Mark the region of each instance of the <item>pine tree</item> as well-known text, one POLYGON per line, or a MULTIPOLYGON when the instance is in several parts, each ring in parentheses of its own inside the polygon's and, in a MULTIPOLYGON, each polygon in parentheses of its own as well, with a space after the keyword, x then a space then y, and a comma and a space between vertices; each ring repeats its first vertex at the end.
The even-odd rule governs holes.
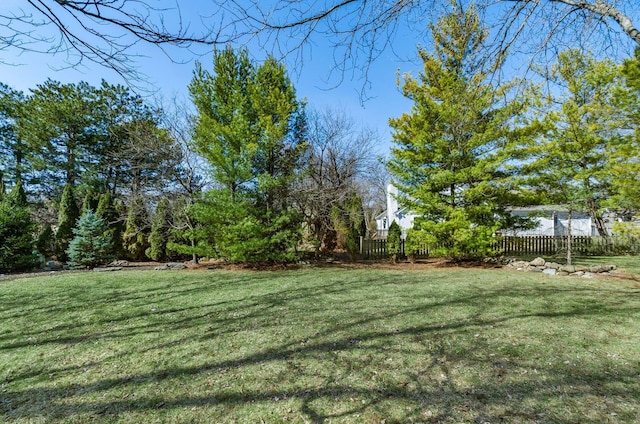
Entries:
POLYGON ((612 194, 605 203, 619 214, 629 220, 640 214, 640 159, 640 109, 640 48, 637 48, 633 57, 624 61, 621 71, 624 78, 625 89, 616 91, 616 97, 624 115, 624 123, 620 127, 632 129, 634 132, 626 134, 623 140, 618 145, 615 151, 611 152, 610 161, 611 168, 610 173, 612 188, 612 194))
POLYGON ((70 261, 70 265, 74 267, 93 267, 107 263, 113 258, 111 252, 111 239, 105 233, 107 226, 103 219, 99 217, 90 209, 85 209, 81 217, 79 218, 77 227, 73 229, 74 238, 70 243, 67 252, 70 261))
POLYGON ((24 271, 34 268, 37 263, 37 258, 34 254, 34 237, 33 239, 34 225, 30 213, 29 208, 23 196, 24 192, 21 187, 21 183, 19 180, 18 183, 9 194, 5 195, 0 202, 0 272, 24 271))
POLYGON ((303 110, 302 104, 296 100, 293 85, 286 75, 285 68, 270 57, 260 66, 256 66, 250 61, 246 49, 237 53, 228 48, 214 55, 214 76, 198 67, 189 88, 198 112, 195 121, 193 143, 197 150, 211 165, 214 177, 220 188, 213 191, 192 210, 203 226, 199 230, 202 238, 195 244, 202 246, 212 243, 206 250, 218 256, 234 261, 284 261, 295 259, 297 245, 301 238, 301 215, 291 207, 291 190, 299 169, 303 145, 300 132, 303 110), (212 217, 216 217, 214 230, 203 229, 212 217))
POLYGON ((67 250, 70 242, 73 238, 73 230, 80 215, 80 211, 76 202, 74 194, 74 189, 71 184, 67 184, 63 191, 58 214, 58 228, 56 234, 56 244, 55 253, 60 261, 67 261, 66 249, 67 250))
POLYGON ((161 261, 167 258, 167 245, 169 238, 170 227, 169 224, 169 201, 164 197, 158 204, 152 219, 151 230, 148 241, 150 245, 145 252, 147 257, 155 261, 161 261))
POLYGON ((524 169, 528 179, 526 183, 545 193, 545 201, 552 204, 563 204, 569 211, 569 224, 566 229, 567 243, 567 263, 571 264, 571 216, 579 210, 589 212, 600 236, 609 237, 608 231, 601 215, 604 202, 614 196, 616 173, 629 175, 633 160, 628 156, 621 160, 619 154, 631 146, 620 132, 624 120, 613 94, 620 91, 622 82, 619 66, 608 60, 599 61, 576 49, 560 54, 548 77, 551 82, 564 89, 555 91, 552 104, 560 106, 546 112, 544 118, 549 128, 545 134, 528 144, 526 151, 529 157, 524 169))
POLYGON ((403 194, 399 199, 400 203, 420 217, 415 222, 412 236, 418 243, 438 246, 437 254, 454 258, 469 256, 482 256, 491 253, 492 233, 506 223, 509 214, 506 208, 518 200, 514 195, 517 191, 507 170, 508 159, 505 148, 514 138, 526 136, 528 129, 513 130, 513 123, 525 112, 526 98, 512 100, 515 83, 496 86, 490 83, 489 74, 484 71, 479 56, 488 32, 482 26, 475 9, 469 8, 444 16, 432 30, 434 42, 434 53, 420 51, 424 66, 418 80, 407 74, 402 83, 403 94, 414 102, 411 112, 390 120, 395 145, 388 166, 394 183, 403 194))

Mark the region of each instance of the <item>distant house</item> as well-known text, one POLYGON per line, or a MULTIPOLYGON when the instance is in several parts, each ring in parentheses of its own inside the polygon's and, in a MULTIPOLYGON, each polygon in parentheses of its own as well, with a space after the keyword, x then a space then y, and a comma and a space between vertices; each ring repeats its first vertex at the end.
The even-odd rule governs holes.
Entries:
MULTIPOLYGON (((501 231, 502 235, 509 236, 567 236, 569 222, 568 218, 569 212, 566 207, 555 205, 542 205, 538 206, 515 208, 511 210, 511 215, 522 217, 530 217, 537 225, 530 229, 519 229, 517 230, 509 229, 501 231)), ((587 213, 573 211, 571 222, 571 234, 574 236, 598 236, 597 230, 590 215, 587 213)))
POLYGON ((376 217, 377 229, 377 236, 380 238, 386 238, 388 233, 388 229, 392 222, 397 221, 402 231, 403 236, 405 236, 408 229, 412 228, 416 215, 412 213, 405 208, 400 208, 397 198, 399 192, 397 188, 391 184, 389 184, 386 191, 387 209, 376 217))
MULTIPOLYGON (((520 236, 566 236, 568 224, 568 211, 565 207, 554 205, 537 206, 512 209, 511 213, 516 216, 531 217, 537 224, 533 229, 505 230, 501 231, 501 235, 520 236)), ((377 229, 377 237, 386 238, 390 224, 396 220, 402 229, 403 237, 413 225, 416 215, 404 208, 401 208, 397 200, 398 189, 390 183, 387 187, 387 209, 376 217, 377 229)), ((573 236, 593 236, 598 235, 590 214, 572 211, 571 232, 573 236)), ((612 226, 612 219, 607 219, 609 226, 612 226)))

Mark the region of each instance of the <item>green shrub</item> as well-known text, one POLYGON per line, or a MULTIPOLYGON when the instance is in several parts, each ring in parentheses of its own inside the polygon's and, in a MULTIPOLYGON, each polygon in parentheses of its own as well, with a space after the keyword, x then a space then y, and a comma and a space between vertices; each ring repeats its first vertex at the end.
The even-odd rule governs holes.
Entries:
POLYGON ((388 232, 387 241, 387 251, 391 258, 393 263, 397 263, 402 253, 402 233, 401 229, 399 225, 396 221, 393 221, 389 228, 388 232))
POLYGON ((80 211, 75 199, 73 185, 67 184, 64 188, 58 212, 58 229, 56 233, 56 245, 55 252, 59 260, 63 261, 67 260, 66 250, 68 249, 70 241, 73 239, 73 230, 80 215, 80 211))
POLYGON ((0 201, 0 272, 25 271, 34 268, 37 264, 37 256, 34 252, 34 226, 29 209, 24 199, 22 188, 19 182, 11 192, 0 201))
POLYGON ((148 241, 150 246, 145 251, 146 256, 155 261, 161 261, 166 259, 167 255, 167 245, 169 238, 170 227, 169 224, 169 203, 166 198, 159 201, 152 219, 151 230, 148 241))

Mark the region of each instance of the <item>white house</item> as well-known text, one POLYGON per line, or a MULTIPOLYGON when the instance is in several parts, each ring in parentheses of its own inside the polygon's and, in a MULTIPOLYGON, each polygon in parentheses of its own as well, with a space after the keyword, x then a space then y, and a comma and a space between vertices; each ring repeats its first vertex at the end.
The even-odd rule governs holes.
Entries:
MULTIPOLYGON (((533 236, 566 236, 568 224, 568 210, 562 206, 552 205, 542 205, 531 207, 512 209, 511 213, 516 216, 526 217, 531 215, 537 224, 534 228, 525 230, 503 230, 502 235, 533 236)), ((404 237, 408 229, 412 228, 416 215, 400 206, 397 200, 398 189, 390 183, 387 187, 387 209, 376 217, 377 229, 377 237, 386 238, 389 226, 395 221, 399 223, 404 237)), ((571 225, 571 233, 575 236, 594 236, 598 233, 589 214, 573 211, 571 225)))
POLYGON ((389 184, 386 191, 387 209, 376 217, 377 229, 377 235, 382 238, 386 238, 388 231, 388 229, 392 222, 397 221, 402 231, 404 237, 408 229, 412 228, 416 215, 412 213, 405 208, 400 208, 397 198, 399 192, 397 188, 391 184, 389 184))
MULTIPOLYGON (((562 206, 554 205, 541 205, 538 206, 515 208, 511 210, 511 215, 522 217, 530 217, 537 225, 530 229, 522 230, 524 229, 515 230, 511 229, 501 231, 502 235, 509 236, 567 236, 569 221, 568 217, 569 213, 568 209, 562 206)), ((590 215, 586 213, 573 211, 571 222, 571 234, 574 236, 598 236, 597 230, 590 215)))

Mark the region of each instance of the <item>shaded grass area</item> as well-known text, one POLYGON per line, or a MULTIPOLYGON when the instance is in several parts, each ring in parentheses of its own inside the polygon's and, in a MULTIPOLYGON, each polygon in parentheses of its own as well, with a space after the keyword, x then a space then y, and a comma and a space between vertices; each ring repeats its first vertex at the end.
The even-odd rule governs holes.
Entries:
POLYGON ((633 281, 557 278, 499 270, 455 269, 415 271, 334 268, 279 272, 235 272, 225 271, 89 273, 11 281, 0 284, 0 422, 311 422, 395 423, 414 422, 540 422, 591 423, 640 421, 640 283, 633 281))

